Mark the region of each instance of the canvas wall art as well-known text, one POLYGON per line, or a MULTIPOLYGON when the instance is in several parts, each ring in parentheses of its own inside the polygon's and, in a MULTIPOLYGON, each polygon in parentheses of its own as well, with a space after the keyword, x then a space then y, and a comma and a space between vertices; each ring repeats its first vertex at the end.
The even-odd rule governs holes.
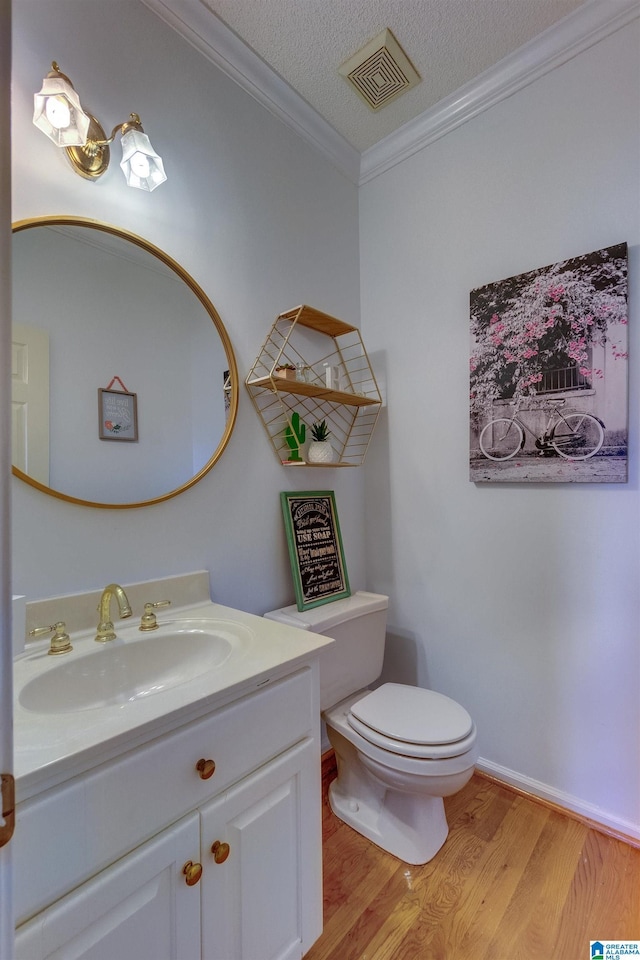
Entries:
POLYGON ((625 482, 628 476, 627 323, 627 243, 622 243, 477 288, 470 295, 471 335, 470 383, 470 479, 475 482, 625 482))

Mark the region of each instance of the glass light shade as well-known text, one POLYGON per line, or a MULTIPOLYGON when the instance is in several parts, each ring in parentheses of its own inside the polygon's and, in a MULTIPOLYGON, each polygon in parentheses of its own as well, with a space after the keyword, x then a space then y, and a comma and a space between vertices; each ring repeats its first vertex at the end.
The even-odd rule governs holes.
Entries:
POLYGON ((41 130, 58 146, 64 147, 84 145, 87 140, 90 119, 83 109, 76 91, 61 75, 44 78, 41 92, 34 94, 34 108, 33 123, 41 130))
POLYGON ((138 129, 130 129, 122 135, 122 146, 123 156, 120 166, 124 173, 128 185, 150 192, 167 179, 162 160, 154 150, 146 134, 138 129))

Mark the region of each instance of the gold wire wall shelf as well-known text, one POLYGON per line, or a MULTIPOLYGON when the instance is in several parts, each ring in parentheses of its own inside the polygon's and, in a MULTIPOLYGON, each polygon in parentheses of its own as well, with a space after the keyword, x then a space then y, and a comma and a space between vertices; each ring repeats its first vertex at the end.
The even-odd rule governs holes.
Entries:
POLYGON ((279 460, 284 466, 358 466, 362 464, 382 405, 382 399, 358 328, 306 305, 301 305, 280 314, 276 319, 245 382, 249 394, 279 460), (307 459, 311 424, 325 420, 335 458, 327 464, 309 463, 307 459))

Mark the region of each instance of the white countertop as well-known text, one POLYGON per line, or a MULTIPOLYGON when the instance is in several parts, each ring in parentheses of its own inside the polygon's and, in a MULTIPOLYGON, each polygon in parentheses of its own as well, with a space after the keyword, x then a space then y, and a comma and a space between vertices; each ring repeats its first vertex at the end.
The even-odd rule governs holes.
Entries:
MULTIPOLYGON (((189 680, 132 700, 65 712, 36 712, 23 706, 19 695, 29 681, 66 661, 96 651, 95 631, 70 635, 74 651, 57 657, 47 656, 49 640, 32 644, 26 653, 14 661, 14 765, 17 801, 21 801, 168 731, 199 717, 224 704, 236 699, 310 661, 321 648, 333 642, 330 638, 292 627, 214 603, 209 602, 174 609, 157 619, 160 626, 188 619, 219 620, 238 625, 241 641, 225 663, 189 680)), ((143 636, 152 653, 152 633, 145 635, 137 631, 138 620, 122 620, 114 623, 118 640, 107 643, 134 643, 143 636)))

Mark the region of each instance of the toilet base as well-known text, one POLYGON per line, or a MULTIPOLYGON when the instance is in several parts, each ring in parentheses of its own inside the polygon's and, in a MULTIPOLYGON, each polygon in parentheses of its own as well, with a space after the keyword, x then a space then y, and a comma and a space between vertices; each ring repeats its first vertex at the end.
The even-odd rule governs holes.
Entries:
POLYGON ((448 834, 443 798, 455 794, 465 786, 472 776, 477 755, 476 739, 465 753, 448 758, 432 759, 414 758, 384 750, 362 737, 348 722, 351 707, 368 691, 363 691, 347 699, 324 713, 328 737, 335 753, 338 775, 329 787, 329 803, 336 816, 379 847, 409 864, 425 864, 435 856, 444 844, 448 834))
POLYGON ((424 864, 431 860, 442 847, 448 835, 448 827, 442 797, 418 796, 381 790, 380 796, 370 792, 366 798, 359 796, 357 800, 349 795, 343 795, 339 778, 331 783, 329 790, 330 807, 337 817, 376 845, 404 862, 415 865, 424 864))

